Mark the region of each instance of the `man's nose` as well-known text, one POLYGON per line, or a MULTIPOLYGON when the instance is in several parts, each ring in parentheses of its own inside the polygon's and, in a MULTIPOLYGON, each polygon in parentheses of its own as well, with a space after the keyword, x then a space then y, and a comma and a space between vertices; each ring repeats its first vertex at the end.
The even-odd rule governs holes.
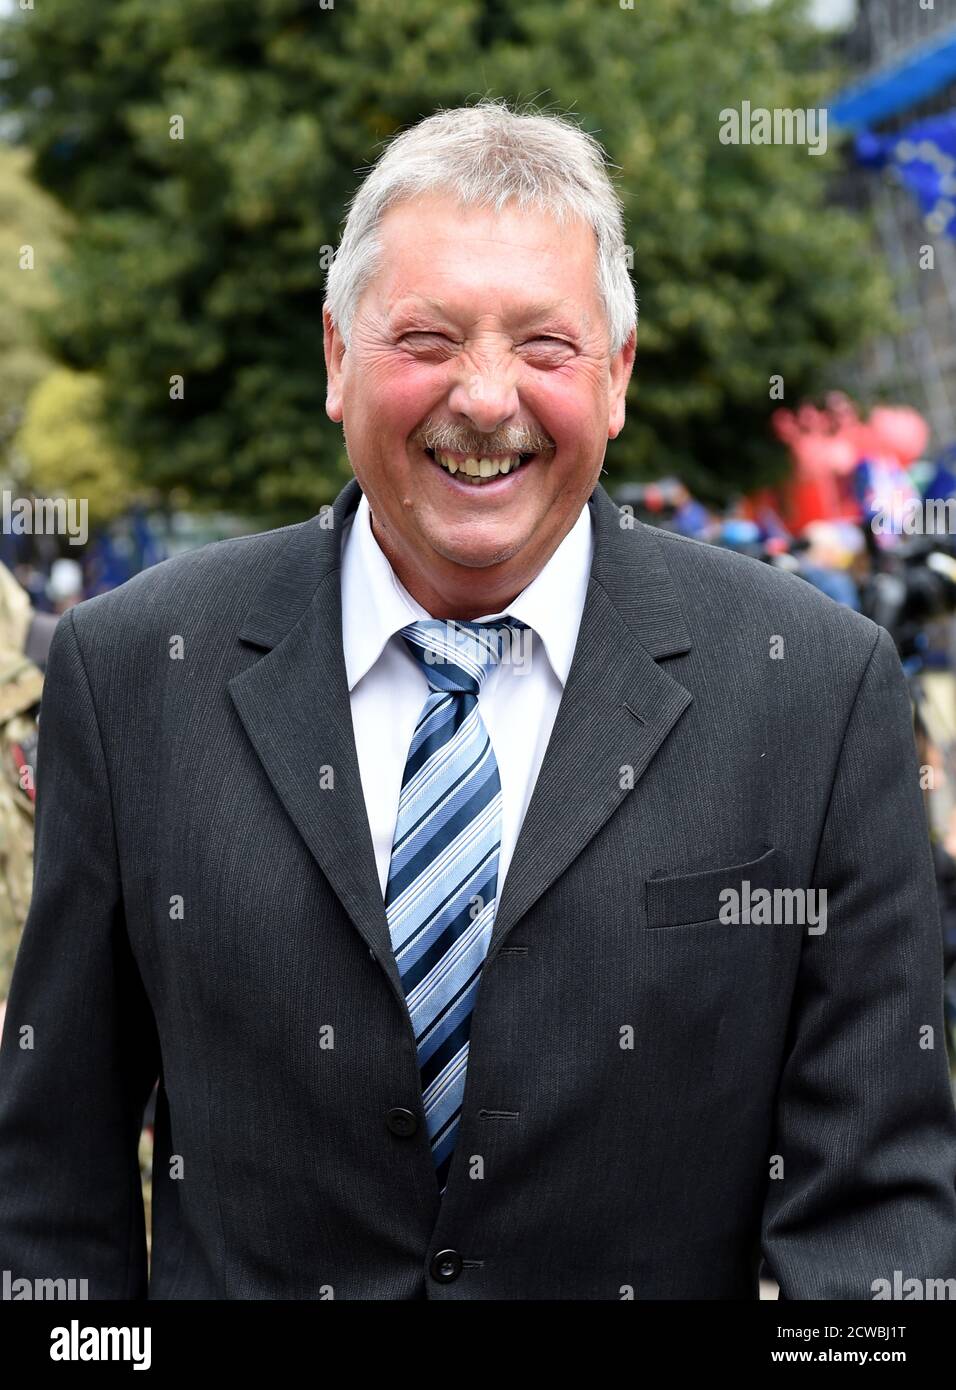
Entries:
POLYGON ((498 358, 496 361, 465 367, 450 394, 448 404, 450 409, 457 417, 469 420, 476 430, 488 434, 506 423, 518 413, 519 403, 514 371, 507 359, 498 358))

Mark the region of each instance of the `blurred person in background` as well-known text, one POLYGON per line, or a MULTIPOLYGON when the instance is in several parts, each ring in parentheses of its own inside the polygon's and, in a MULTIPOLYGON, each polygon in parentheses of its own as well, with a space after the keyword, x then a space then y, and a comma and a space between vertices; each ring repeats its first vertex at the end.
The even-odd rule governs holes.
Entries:
POLYGON ((816 521, 808 524, 801 535, 806 547, 800 548, 797 574, 836 601, 856 610, 860 610, 860 597, 858 588, 852 574, 852 565, 865 548, 860 528, 851 522, 816 521))
POLYGON ((52 565, 49 579, 46 586, 46 592, 55 613, 59 615, 82 600, 84 596, 84 584, 82 568, 78 562, 70 558, 57 558, 52 565))

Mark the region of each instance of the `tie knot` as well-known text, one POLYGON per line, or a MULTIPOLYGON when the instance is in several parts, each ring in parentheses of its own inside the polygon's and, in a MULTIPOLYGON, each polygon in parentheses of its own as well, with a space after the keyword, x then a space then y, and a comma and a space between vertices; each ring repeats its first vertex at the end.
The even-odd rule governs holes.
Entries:
POLYGON ((432 690, 477 695, 488 671, 499 662, 511 658, 511 641, 517 641, 517 630, 526 629, 526 624, 512 617, 482 623, 459 620, 421 620, 402 628, 401 634, 409 650, 422 667, 432 690))

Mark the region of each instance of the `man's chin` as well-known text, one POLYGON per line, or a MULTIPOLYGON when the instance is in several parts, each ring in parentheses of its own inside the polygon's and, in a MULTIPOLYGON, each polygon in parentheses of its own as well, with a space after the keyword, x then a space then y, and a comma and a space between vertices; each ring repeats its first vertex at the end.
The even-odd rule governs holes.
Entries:
POLYGON ((492 543, 450 545, 447 536, 439 539, 432 547, 447 563, 470 570, 493 570, 506 563, 520 553, 523 547, 522 540, 509 545, 498 536, 492 543))
POLYGON ((493 570, 517 556, 535 533, 525 525, 506 527, 498 517, 495 521, 490 517, 476 523, 449 525, 446 518, 436 516, 425 532, 425 537, 434 552, 448 563, 466 570, 493 570))

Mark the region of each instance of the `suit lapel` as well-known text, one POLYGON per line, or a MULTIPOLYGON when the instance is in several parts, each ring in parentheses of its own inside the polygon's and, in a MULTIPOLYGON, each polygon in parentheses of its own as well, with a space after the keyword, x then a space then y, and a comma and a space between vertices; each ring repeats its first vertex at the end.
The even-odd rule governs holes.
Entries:
POLYGON ((659 658, 689 651, 691 643, 655 531, 636 522, 633 529, 622 529, 623 515, 599 485, 590 498, 595 526, 595 550, 585 604, 571 667, 542 765, 503 886, 488 954, 494 954, 513 927, 582 851, 638 781, 692 698, 690 692, 656 663, 659 658))
POLYGON ((294 529, 293 536, 268 577, 239 634, 240 642, 266 649, 266 654, 229 681, 228 687, 237 712, 275 790, 322 871, 359 932, 382 963, 400 1000, 405 999, 392 951, 366 810, 354 739, 342 641, 340 587, 340 547, 343 523, 350 517, 362 493, 353 478, 333 504, 333 526, 323 528, 320 515, 294 529))
MULTIPOLYGON (((690 640, 655 532, 637 522, 632 530, 622 529, 620 511, 599 485, 590 498, 595 524, 594 560, 575 651, 555 724, 503 888, 488 954, 495 953, 512 927, 581 852, 636 783, 693 697, 657 664, 660 658, 690 650, 690 640)), ((266 653, 227 683, 235 708, 275 790, 349 916, 386 971, 399 1000, 405 997, 393 958, 355 748, 341 631, 340 548, 342 529, 362 495, 353 478, 335 500, 330 528, 320 515, 294 528, 245 620, 238 639, 266 653)))

